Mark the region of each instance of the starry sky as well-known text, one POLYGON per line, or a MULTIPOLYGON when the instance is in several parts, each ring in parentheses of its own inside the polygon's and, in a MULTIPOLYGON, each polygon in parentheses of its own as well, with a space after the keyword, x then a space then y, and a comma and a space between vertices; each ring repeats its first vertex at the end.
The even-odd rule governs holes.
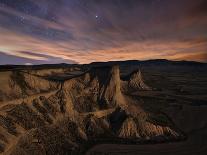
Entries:
POLYGON ((159 59, 182 60, 191 60, 203 62, 207 62, 207 0, 0 0, 0 64, 27 64, 72 63, 88 63, 96 61, 136 60, 159 59))

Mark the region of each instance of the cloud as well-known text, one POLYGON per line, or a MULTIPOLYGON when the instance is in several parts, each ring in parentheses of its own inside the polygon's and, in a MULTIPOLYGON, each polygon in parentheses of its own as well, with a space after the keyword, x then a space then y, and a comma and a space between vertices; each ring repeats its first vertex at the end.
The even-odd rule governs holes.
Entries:
POLYGON ((78 62, 63 59, 49 56, 45 55, 40 55, 46 59, 42 60, 44 59, 40 60, 29 58, 21 57, 13 55, 10 55, 0 51, 0 65, 7 64, 15 64, 24 65, 41 64, 48 64, 55 63, 53 64, 60 63, 67 63, 71 64, 76 63, 78 62))
MULTIPOLYGON (((81 63, 88 63, 94 61, 125 60, 132 59, 153 59, 157 58, 176 59, 185 58, 189 60, 193 60, 206 61, 205 53, 207 53, 206 38, 207 28, 207 23, 205 11, 206 2, 203 0, 172 0, 147 0, 113 0, 109 1, 103 0, 72 0, 68 1, 64 0, 49 0, 35 1, 19 0, 17 1, 11 0, 0 2, 0 32, 2 37, 0 37, 0 49, 4 54, 37 61, 46 62, 48 61, 52 63, 58 60, 81 63), (196 55, 200 58, 195 60, 196 55), (98 18, 94 17, 98 14, 98 18)), ((10 59, 6 62, 9 63, 10 59)))

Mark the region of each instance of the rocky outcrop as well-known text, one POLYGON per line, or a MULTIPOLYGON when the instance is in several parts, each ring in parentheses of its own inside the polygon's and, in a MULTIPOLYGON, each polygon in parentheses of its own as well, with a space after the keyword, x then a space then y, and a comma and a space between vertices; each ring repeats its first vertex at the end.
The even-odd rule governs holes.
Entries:
POLYGON ((71 99, 73 105, 75 109, 79 112, 89 112, 107 108, 115 107, 115 106, 124 104, 124 99, 120 89, 121 86, 120 83, 119 67, 115 66, 111 68, 110 67, 94 68, 79 77, 74 78, 66 81, 64 83, 63 88, 71 99))
POLYGON ((101 118, 101 119, 98 118, 91 114, 89 114, 89 115, 85 117, 83 121, 83 125, 85 132, 89 139, 92 138, 97 138, 106 134, 109 129, 109 125, 107 121, 106 120, 101 118))
POLYGON ((127 116, 127 117, 123 122, 120 128, 117 133, 119 137, 123 138, 134 139, 138 138, 139 139, 155 139, 156 141, 156 137, 162 137, 162 139, 163 141, 169 139, 169 138, 174 139, 179 139, 180 134, 178 130, 174 128, 170 127, 166 124, 162 126, 157 124, 154 124, 150 122, 150 118, 147 118, 147 120, 143 119, 138 118, 140 117, 127 116))
POLYGON ((122 87, 124 88, 121 88, 125 91, 131 91, 146 90, 152 90, 152 88, 151 88, 147 85, 144 83, 141 72, 140 70, 136 70, 134 71, 125 77, 123 78, 122 87))
POLYGON ((119 70, 119 66, 114 66, 109 73, 109 75, 107 79, 106 78, 107 83, 101 88, 101 96, 100 96, 102 101, 103 101, 108 105, 112 104, 113 105, 122 105, 124 104, 124 100, 123 96, 121 92, 121 87, 120 83, 121 83, 119 70))
POLYGON ((140 138, 140 136, 138 130, 137 125, 133 119, 133 118, 130 117, 126 119, 123 123, 119 131, 118 136, 122 138, 140 138))

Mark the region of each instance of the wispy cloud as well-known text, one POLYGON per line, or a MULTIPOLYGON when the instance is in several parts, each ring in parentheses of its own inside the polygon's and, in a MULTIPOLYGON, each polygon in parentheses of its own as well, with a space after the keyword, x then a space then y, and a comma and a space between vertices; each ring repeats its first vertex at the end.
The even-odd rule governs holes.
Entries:
MULTIPOLYGON (((181 59, 207 61, 206 55, 207 51, 207 28, 207 13, 205 10, 206 4, 205 0, 176 0, 172 1, 168 0, 162 0, 158 1, 154 0, 145 1, 141 0, 116 0, 108 1, 102 0, 98 1, 90 0, 86 1, 82 0, 72 0, 68 1, 62 0, 50 0, 36 1, 18 0, 18 6, 16 1, 11 0, 7 1, 0 1, 0 50, 5 55, 18 58, 23 58, 36 61, 52 63, 57 61, 84 63, 95 61, 123 60, 134 59, 153 59, 157 58, 176 59, 181 59)), ((7 58, 8 64, 11 60, 7 58)))

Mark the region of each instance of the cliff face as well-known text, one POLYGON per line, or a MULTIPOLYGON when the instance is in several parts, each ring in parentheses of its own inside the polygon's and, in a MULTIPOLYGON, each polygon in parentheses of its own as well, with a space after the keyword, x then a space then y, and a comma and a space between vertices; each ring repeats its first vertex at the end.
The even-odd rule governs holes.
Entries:
POLYGON ((151 89, 142 82, 141 72, 135 72, 129 76, 127 80, 123 81, 120 79, 119 66, 113 67, 108 67, 92 68, 88 71, 80 75, 64 81, 54 82, 27 73, 17 72, 10 72, 6 75, 8 79, 3 85, 6 91, 1 90, 1 100, 3 103, 0 108, 0 138, 0 151, 9 154, 30 154, 33 152, 40 154, 46 154, 44 152, 64 154, 65 152, 76 153, 81 150, 85 143, 97 139, 108 139, 109 143, 114 138, 123 138, 127 140, 135 139, 144 140, 150 140, 162 135, 162 140, 175 139, 179 139, 183 135, 173 125, 165 124, 162 125, 154 123, 150 116, 150 112, 144 110, 138 103, 134 104, 133 98, 127 97, 122 93, 123 83, 127 83, 127 88, 135 90, 143 89, 147 90, 151 89), (25 100, 16 102, 16 100, 22 98, 24 93, 25 100))
POLYGON ((115 106, 124 104, 124 100, 121 91, 120 86, 121 88, 120 81, 119 68, 120 67, 116 66, 114 67, 92 68, 91 70, 84 74, 79 77, 68 80, 64 82, 63 89, 67 92, 68 96, 71 100, 74 107, 78 112, 90 112, 99 110, 104 109, 117 107, 115 106))

